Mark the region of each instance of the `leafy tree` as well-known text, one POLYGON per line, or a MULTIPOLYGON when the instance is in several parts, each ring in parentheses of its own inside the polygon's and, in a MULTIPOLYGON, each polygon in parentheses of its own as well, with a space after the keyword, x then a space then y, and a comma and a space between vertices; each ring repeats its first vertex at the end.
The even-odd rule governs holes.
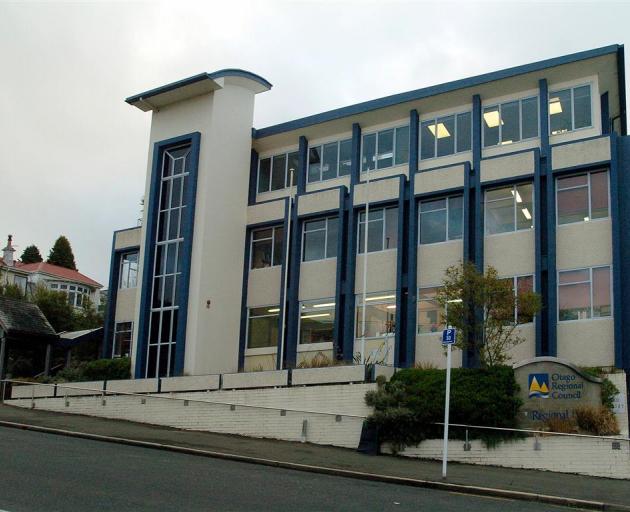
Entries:
POLYGON ((48 256, 47 263, 49 263, 74 270, 76 270, 76 266, 74 257, 70 243, 66 237, 62 235, 56 241, 48 256))
POLYGON ((534 292, 519 290, 515 294, 512 280, 500 278, 495 268, 489 266, 484 273, 478 271, 473 263, 467 262, 463 264, 449 267, 446 272, 442 287, 438 293, 437 300, 445 312, 444 323, 456 328, 458 332, 456 347, 465 350, 473 350, 479 355, 481 366, 490 367, 504 364, 510 360, 509 350, 525 341, 519 330, 519 322, 530 321, 540 311, 542 304, 540 295, 534 292), (518 308, 518 323, 514 314, 518 308))
POLYGON ((38 263, 43 261, 43 259, 38 248, 34 245, 29 245, 31 246, 26 247, 23 252, 20 259, 24 264, 34 263, 38 263))
POLYGON ((74 330, 75 322, 75 315, 74 307, 70 305, 66 293, 50 290, 43 285, 39 285, 33 291, 31 300, 38 306, 51 325, 57 332, 74 330))
POLYGON ((24 294, 18 285, 14 284, 7 284, 5 285, 0 285, 0 296, 3 296, 14 299, 25 299, 24 294))
POLYGON ((82 307, 79 311, 75 311, 75 318, 73 330, 77 330, 92 329, 102 327, 104 323, 104 314, 96 309, 90 299, 86 297, 83 301, 82 307))

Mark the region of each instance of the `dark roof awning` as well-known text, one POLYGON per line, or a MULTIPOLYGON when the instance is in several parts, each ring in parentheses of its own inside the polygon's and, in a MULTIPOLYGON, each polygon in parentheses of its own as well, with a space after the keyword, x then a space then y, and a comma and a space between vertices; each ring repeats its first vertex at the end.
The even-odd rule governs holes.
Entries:
POLYGON ((58 336, 53 328, 37 305, 24 300, 14 299, 6 297, 0 297, 0 328, 8 339, 21 340, 27 340, 47 342, 56 340, 58 336))
POLYGON ((59 338, 57 345, 64 348, 72 348, 83 343, 93 341, 102 341, 104 333, 104 327, 99 327, 99 328, 76 331, 66 331, 59 334, 59 338))

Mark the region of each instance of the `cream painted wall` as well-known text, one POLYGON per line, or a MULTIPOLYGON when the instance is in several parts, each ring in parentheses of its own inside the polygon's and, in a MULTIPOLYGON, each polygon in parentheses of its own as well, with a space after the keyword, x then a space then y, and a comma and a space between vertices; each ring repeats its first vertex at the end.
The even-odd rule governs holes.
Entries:
MULTIPOLYGON (((370 203, 389 200, 398 199, 400 188, 400 178, 393 178, 375 181, 371 181, 369 187, 369 193, 368 197, 370 203)), ((367 184, 356 184, 354 190, 353 204, 356 205, 366 204, 367 184)))
POLYGON ((563 225, 557 227, 557 261, 556 265, 558 270, 564 270, 599 265, 608 265, 612 263, 612 236, 610 219, 597 220, 563 225))
POLYGON ((512 276, 526 274, 533 274, 535 271, 535 234, 533 229, 497 234, 484 237, 484 261, 486 266, 492 266, 496 268, 500 276, 512 276))
POLYGON ((350 187, 350 176, 343 176, 343 177, 312 183, 306 183, 306 193, 310 192, 342 186, 350 187))
POLYGON ((525 339, 525 341, 509 350, 508 353, 510 357, 510 363, 514 364, 521 361, 534 358, 536 354, 535 341, 535 324, 533 323, 524 324, 519 326, 516 331, 517 335, 525 339))
POLYGON ((340 206, 340 194, 339 189, 332 189, 315 193, 311 193, 306 195, 300 196, 298 203, 298 216, 307 215, 320 212, 338 209, 340 206))
POLYGON ((140 245, 141 238, 141 227, 137 227, 133 228, 120 231, 116 232, 115 237, 115 244, 114 242, 115 249, 122 249, 127 247, 138 246, 140 245))
MULTIPOLYGON (((369 253, 368 257, 367 284, 367 293, 396 290, 396 285, 397 255, 397 250, 391 250, 369 253)), ((357 255, 356 260, 355 289, 355 293, 359 294, 363 292, 363 255, 357 255)))
POLYGON ((534 151, 484 160, 481 161, 481 181, 491 181, 534 173, 534 151))
POLYGON ((274 352, 273 354, 259 355, 245 355, 244 360, 244 369, 246 372, 272 370, 276 370, 276 353, 274 352))
POLYGON ((278 200, 276 201, 268 202, 260 204, 251 205, 247 207, 247 224, 250 225, 261 223, 276 221, 283 221, 285 214, 285 200, 278 200))
POLYGON ((313 300, 325 298, 335 297, 336 287, 336 274, 337 258, 321 260, 301 263, 300 273, 299 294, 299 300, 313 300))
POLYGON ((557 351, 558 357, 566 359, 580 366, 614 366, 614 321, 612 317, 596 319, 558 322, 557 327, 557 351))
POLYGON ((416 195, 455 188, 464 187, 464 165, 456 165, 456 166, 418 173, 415 178, 414 193, 416 195))
POLYGON ((115 322, 133 322, 136 315, 136 304, 137 288, 132 288, 130 289, 119 289, 117 293, 115 315, 115 322))
MULTIPOLYGON (((387 177, 402 175, 408 176, 408 163, 383 169, 373 170, 370 171, 370 179, 371 181, 387 177)), ((360 182, 364 182, 367 181, 367 173, 361 171, 360 182)))
POLYGON ((451 241, 442 243, 423 245, 418 246, 417 274, 418 286, 420 287, 439 286, 442 282, 445 270, 452 265, 457 265, 461 263, 463 255, 463 241, 451 241))
POLYGON ((254 307, 268 305, 278 305, 280 300, 281 276, 281 266, 268 267, 270 268, 254 269, 250 270, 248 278, 247 307, 254 307))
POLYGON ((442 170, 447 166, 452 166, 467 161, 472 162, 472 151, 467 151, 465 152, 457 153, 452 155, 420 160, 418 164, 418 169, 422 172, 431 170, 437 167, 442 168, 434 170, 442 170))
MULTIPOLYGON (((417 364, 432 365, 441 369, 446 368, 446 352, 441 342, 442 332, 437 333, 429 333, 416 336, 416 345, 415 360, 417 364)), ((458 349, 452 349, 452 367, 462 367, 462 351, 458 349)))
POLYGON ((553 169, 559 169, 597 162, 610 160, 611 156, 610 149, 610 137, 602 137, 600 138, 583 141, 577 141, 573 143, 554 147, 552 149, 552 163, 553 169))

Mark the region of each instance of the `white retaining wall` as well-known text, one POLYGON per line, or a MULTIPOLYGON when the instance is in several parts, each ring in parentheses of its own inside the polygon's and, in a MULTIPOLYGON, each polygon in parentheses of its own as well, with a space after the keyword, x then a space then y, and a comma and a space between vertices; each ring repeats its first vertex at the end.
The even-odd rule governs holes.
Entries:
MULTIPOLYGON (((629 441, 619 440, 619 449, 613 449, 613 441, 609 439, 586 438, 550 435, 537 438, 539 449, 535 449, 535 438, 500 443, 497 447, 488 449, 480 440, 471 441, 471 451, 464 451, 464 441, 449 440, 448 451, 448 460, 452 462, 519 468, 544 470, 556 472, 581 474, 618 479, 630 479, 630 454, 629 441)), ((407 447, 398 455, 426 459, 442 459, 442 439, 433 439, 424 441, 416 447, 407 447)), ((388 448, 384 446, 383 451, 388 452, 388 448)))
MULTIPOLYGON (((158 398, 118 395, 107 396, 104 405, 101 396, 68 397, 67 406, 65 398, 36 398, 34 402, 37 409, 126 420, 185 429, 244 435, 354 448, 358 446, 364 416, 370 415, 371 409, 365 405, 364 397, 367 391, 376 389, 376 384, 352 384, 269 389, 226 390, 203 392, 175 393, 168 396, 190 400, 186 402, 158 398), (199 403, 191 400, 213 401, 222 403, 199 403), (308 422, 303 436, 304 420, 308 422), (251 408, 242 405, 256 405, 251 408), (352 417, 343 414, 361 416, 352 417)), ((31 398, 8 400, 7 404, 31 408, 31 398)))
POLYGON ((240 389, 266 387, 283 386, 288 386, 288 370, 279 370, 275 371, 267 371, 223 374, 222 388, 227 389, 240 389))
POLYGON ((365 381, 365 375, 366 369, 364 365, 352 365, 350 366, 335 366, 319 368, 312 368, 296 369, 292 370, 292 385, 306 385, 330 383, 338 383, 361 382, 365 381))

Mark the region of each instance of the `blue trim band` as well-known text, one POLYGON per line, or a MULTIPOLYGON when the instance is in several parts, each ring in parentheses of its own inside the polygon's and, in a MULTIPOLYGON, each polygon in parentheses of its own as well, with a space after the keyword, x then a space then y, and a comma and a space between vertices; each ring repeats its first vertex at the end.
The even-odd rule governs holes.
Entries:
POLYGON ((455 81, 389 96, 329 111, 287 122, 259 129, 256 132, 256 138, 261 138, 303 128, 392 106, 407 102, 415 101, 437 95, 451 92, 461 89, 476 87, 488 83, 528 73, 536 72, 550 68, 594 58, 618 52, 620 45, 612 45, 604 47, 585 51, 518 66, 455 81))
POLYGON ((177 284, 180 301, 176 339, 174 375, 182 375, 184 367, 185 344, 193 237, 197 179, 200 144, 200 132, 187 134, 154 143, 149 196, 147 204, 146 236, 145 234, 142 286, 141 294, 135 370, 134 374, 136 378, 144 377, 145 373, 148 343, 151 296, 154 262, 154 253, 157 224, 161 175, 161 163, 164 151, 170 147, 186 143, 191 144, 188 187, 184 192, 187 206, 182 221, 182 228, 184 240, 180 245, 181 249, 182 274, 177 284))
POLYGON ((256 74, 240 69, 227 68, 210 73, 205 72, 161 86, 129 97, 125 99, 126 103, 131 104, 168 92, 199 82, 207 80, 214 80, 225 77, 243 77, 254 81, 269 89, 272 89, 272 84, 260 76, 256 74))

